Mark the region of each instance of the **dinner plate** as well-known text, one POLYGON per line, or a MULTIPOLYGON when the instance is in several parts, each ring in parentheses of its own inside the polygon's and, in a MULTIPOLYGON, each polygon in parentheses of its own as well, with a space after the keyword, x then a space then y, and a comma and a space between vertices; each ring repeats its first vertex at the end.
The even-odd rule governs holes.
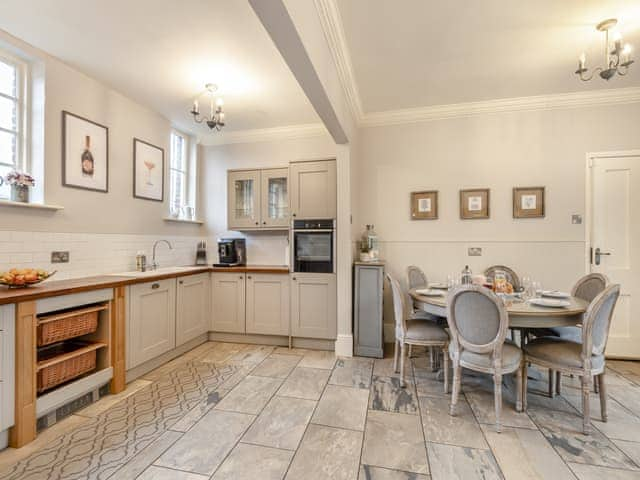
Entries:
POLYGON ((443 296, 444 294, 443 290, 439 290, 428 288, 430 289, 416 289, 416 293, 420 295, 429 296, 443 296))
POLYGON ((450 288, 449 287, 446 283, 440 282, 430 283, 429 286, 432 289, 448 290, 450 288))
POLYGON ((570 306, 570 302, 566 300, 561 299, 543 298, 533 298, 529 300, 530 304, 539 306, 557 308, 564 308, 570 306))
POLYGON ((546 290, 541 292, 542 296, 545 297, 560 299, 566 299, 570 298, 570 294, 565 292, 554 290, 546 290))

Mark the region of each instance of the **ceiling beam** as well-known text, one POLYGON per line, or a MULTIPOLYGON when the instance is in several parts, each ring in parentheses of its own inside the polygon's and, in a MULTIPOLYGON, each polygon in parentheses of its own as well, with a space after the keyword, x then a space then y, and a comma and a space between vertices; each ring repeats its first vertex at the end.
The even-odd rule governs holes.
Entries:
POLYGON ((335 142, 339 144, 345 144, 349 142, 345 127, 341 123, 328 94, 323 85, 283 0, 248 0, 251 6, 309 100, 335 142))

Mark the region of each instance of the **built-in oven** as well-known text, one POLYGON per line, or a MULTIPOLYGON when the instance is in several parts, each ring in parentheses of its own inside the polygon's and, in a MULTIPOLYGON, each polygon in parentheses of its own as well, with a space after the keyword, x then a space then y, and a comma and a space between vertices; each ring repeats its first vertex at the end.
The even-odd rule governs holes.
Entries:
POLYGON ((292 239, 293 254, 292 256, 292 272, 327 273, 335 273, 336 269, 336 257, 335 253, 336 243, 336 237, 335 220, 297 220, 293 220, 292 239))

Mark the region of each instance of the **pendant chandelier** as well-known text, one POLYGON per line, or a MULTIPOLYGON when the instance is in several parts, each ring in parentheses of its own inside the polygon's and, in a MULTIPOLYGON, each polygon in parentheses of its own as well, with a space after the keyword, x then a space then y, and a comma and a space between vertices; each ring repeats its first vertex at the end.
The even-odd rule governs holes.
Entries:
POLYGON ((200 114, 199 103, 197 99, 194 101, 192 109, 190 112, 193 116, 195 123, 201 123, 205 122, 208 127, 212 130, 220 131, 225 124, 225 115, 223 108, 224 103, 222 98, 215 99, 215 94, 218 89, 217 85, 208 82, 205 86, 206 91, 210 97, 210 114, 208 117, 200 114))
POLYGON ((602 79, 609 81, 616 73, 621 76, 627 75, 629 67, 634 61, 631 57, 631 47, 628 43, 623 46, 622 38, 619 32, 613 33, 613 45, 610 44, 609 36, 609 32, 617 23, 617 19, 608 19, 599 23, 596 27, 597 30, 605 33, 605 40, 604 51, 605 55, 604 62, 604 66, 593 69, 590 75, 586 75, 589 70, 586 66, 586 55, 584 52, 580 55, 578 68, 575 72, 582 81, 588 81, 592 79, 597 72, 602 79))

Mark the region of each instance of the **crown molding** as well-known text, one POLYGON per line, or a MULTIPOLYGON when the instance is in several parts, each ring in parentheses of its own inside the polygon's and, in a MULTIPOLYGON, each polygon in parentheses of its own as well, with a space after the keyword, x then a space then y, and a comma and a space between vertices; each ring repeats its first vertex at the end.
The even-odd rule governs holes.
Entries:
POLYGON ((361 101, 348 47, 347 46, 343 25, 339 9, 335 0, 313 0, 318 13, 322 29, 326 39, 338 73, 339 80, 350 110, 356 125, 361 123, 363 116, 363 110, 361 101))
POLYGON ((304 124, 260 129, 220 132, 215 134, 203 135, 198 136, 199 144, 205 146, 211 146, 242 143, 252 143, 269 141, 286 140, 318 137, 327 135, 327 131, 323 124, 319 123, 315 124, 304 124))
POLYGON ((510 112, 580 108, 598 106, 607 106, 640 102, 640 87, 599 90, 537 96, 521 97, 453 104, 375 112, 364 114, 359 127, 372 127, 415 123, 446 119, 510 112))

